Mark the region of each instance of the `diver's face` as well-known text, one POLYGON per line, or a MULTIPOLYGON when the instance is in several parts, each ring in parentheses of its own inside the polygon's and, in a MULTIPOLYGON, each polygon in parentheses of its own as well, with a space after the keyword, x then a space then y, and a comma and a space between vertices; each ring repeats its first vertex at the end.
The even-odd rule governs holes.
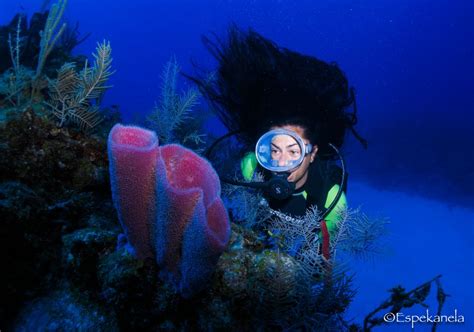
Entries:
MULTIPOLYGON (((272 140, 272 148, 271 155, 273 160, 278 160, 278 166, 286 166, 293 160, 298 160, 303 152, 300 148, 296 141, 293 137, 286 135, 277 135, 272 140)), ((304 157, 303 161, 297 169, 292 170, 287 179, 290 182, 295 182, 296 188, 297 189, 301 188, 305 183, 307 179, 309 166, 314 160, 318 149, 317 146, 313 146, 312 152, 304 157)), ((283 129, 290 130, 298 134, 303 140, 305 144, 310 144, 309 140, 304 137, 304 130, 302 127, 293 125, 286 125, 279 127, 273 127, 270 129, 283 129)))
POLYGON ((283 167, 291 165, 292 161, 297 161, 301 156, 301 149, 298 143, 292 136, 284 134, 274 136, 271 142, 271 156, 272 160, 277 162, 279 167, 283 167))

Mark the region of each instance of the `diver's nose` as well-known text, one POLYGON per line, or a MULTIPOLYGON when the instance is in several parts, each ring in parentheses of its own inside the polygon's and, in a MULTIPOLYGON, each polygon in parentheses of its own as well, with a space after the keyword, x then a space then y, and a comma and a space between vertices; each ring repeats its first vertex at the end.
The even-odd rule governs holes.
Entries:
POLYGON ((287 161, 286 158, 282 157, 278 160, 278 165, 279 167, 283 167, 287 165, 287 161))

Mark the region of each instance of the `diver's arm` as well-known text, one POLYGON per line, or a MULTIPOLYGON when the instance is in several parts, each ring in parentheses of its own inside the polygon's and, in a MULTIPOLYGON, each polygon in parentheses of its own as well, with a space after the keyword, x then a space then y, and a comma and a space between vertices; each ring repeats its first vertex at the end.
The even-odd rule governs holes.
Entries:
MULTIPOLYGON (((327 216, 325 217, 327 227, 330 235, 332 235, 335 229, 337 224, 340 220, 338 220, 338 210, 347 208, 347 202, 346 197, 344 192, 342 192, 340 197, 337 203, 327 216)), ((339 190, 339 185, 335 184, 329 191, 326 200, 325 204, 325 208, 328 208, 336 197, 339 190)))

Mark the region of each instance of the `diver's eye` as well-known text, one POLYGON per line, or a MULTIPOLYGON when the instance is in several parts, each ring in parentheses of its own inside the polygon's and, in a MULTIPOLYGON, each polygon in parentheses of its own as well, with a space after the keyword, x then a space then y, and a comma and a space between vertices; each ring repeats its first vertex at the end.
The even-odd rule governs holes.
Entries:
POLYGON ((295 150, 290 150, 290 155, 293 156, 299 156, 300 152, 299 154, 299 151, 295 150))
POLYGON ((280 152, 279 150, 273 149, 271 151, 272 154, 276 154, 280 152))

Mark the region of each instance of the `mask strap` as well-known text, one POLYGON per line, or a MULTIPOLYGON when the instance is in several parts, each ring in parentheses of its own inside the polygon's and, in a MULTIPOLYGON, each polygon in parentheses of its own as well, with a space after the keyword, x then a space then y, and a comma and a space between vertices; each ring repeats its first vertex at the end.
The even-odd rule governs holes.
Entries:
POLYGON ((217 145, 222 141, 227 138, 237 134, 241 132, 241 130, 237 130, 235 131, 231 131, 215 140, 209 147, 205 150, 204 155, 207 159, 210 159, 211 155, 212 152, 217 145))
POLYGON ((351 87, 350 92, 351 96, 351 100, 353 104, 353 112, 354 113, 350 114, 350 118, 348 122, 346 124, 350 129, 352 133, 359 142, 363 145, 366 150, 368 146, 368 142, 358 134, 358 133, 354 128, 358 120, 357 119, 357 106, 354 87, 351 87))

